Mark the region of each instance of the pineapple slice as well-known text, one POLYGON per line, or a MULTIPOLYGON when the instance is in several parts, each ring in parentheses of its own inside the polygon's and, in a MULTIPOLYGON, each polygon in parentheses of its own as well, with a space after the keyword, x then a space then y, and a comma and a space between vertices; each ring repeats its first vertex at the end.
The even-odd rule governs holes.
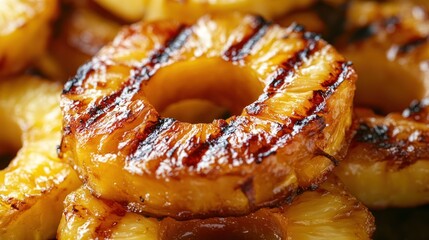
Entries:
POLYGON ((305 192, 297 197, 291 203, 275 209, 261 209, 254 213, 241 217, 212 218, 200 220, 177 221, 170 218, 160 220, 143 216, 135 213, 129 212, 121 205, 111 201, 99 199, 93 196, 87 188, 83 187, 67 196, 64 211, 58 231, 57 237, 64 240, 69 239, 165 239, 284 239, 296 240, 313 239, 327 240, 336 239, 359 240, 370 239, 374 228, 374 220, 370 212, 352 196, 345 192, 341 184, 331 178, 317 190, 305 192))
POLYGON ((65 81, 76 73, 78 67, 88 61, 91 57, 97 53, 100 48, 111 41, 119 31, 121 26, 120 24, 101 15, 89 8, 88 4, 83 3, 75 6, 68 6, 69 10, 61 16, 60 23, 57 32, 57 36, 53 39, 48 52, 36 63, 38 70, 53 79, 57 79, 65 81))
POLYGON ((0 84, 0 126, 1 130, 0 139, 0 150, 4 152, 13 149, 20 149, 8 167, 0 171, 0 239, 46 239, 54 237, 61 216, 62 202, 67 194, 79 186, 79 180, 71 167, 67 164, 58 159, 56 149, 61 137, 61 113, 59 107, 60 85, 46 82, 34 77, 25 76, 12 79, 5 79, 0 84))
POLYGON ((375 108, 385 112, 400 111, 408 106, 413 99, 421 99, 427 95, 429 90, 429 65, 427 59, 429 59, 429 21, 427 11, 423 8, 407 3, 386 3, 364 2, 353 2, 349 8, 347 20, 348 36, 338 45, 340 51, 355 64, 359 77, 357 84, 356 101, 358 105, 375 108))
POLYGON ((278 17, 288 12, 292 12, 294 10, 305 8, 315 3, 315 0, 302 0, 298 1, 290 0, 271 0, 268 5, 267 2, 263 0, 189 0, 185 1, 163 0, 158 0, 154 1, 148 1, 147 10, 145 20, 174 19, 187 22, 193 22, 200 17, 208 13, 218 13, 235 11, 239 11, 245 13, 249 13, 258 14, 266 18, 271 19, 278 17))
POLYGON ((425 106, 429 101, 425 100, 421 103, 416 103, 410 108, 403 112, 404 116, 394 113, 390 114, 385 117, 375 115, 372 111, 361 109, 356 110, 357 131, 346 158, 335 170, 336 175, 343 181, 349 190, 353 194, 366 205, 374 208, 397 207, 409 207, 429 203, 429 129, 428 125, 429 121, 428 106, 425 106))
POLYGON ((57 13, 58 0, 42 0, 38 1, 30 0, 0 0, 0 77, 18 72, 28 65, 32 61, 36 58, 42 55, 46 47, 50 31, 50 23, 57 13))
POLYGON ((305 32, 296 25, 286 28, 266 22, 260 17, 233 13, 225 15, 205 16, 193 25, 180 24, 174 21, 136 24, 124 29, 112 43, 101 50, 89 63, 82 66, 77 75, 66 84, 62 98, 62 108, 64 115, 64 130, 61 151, 79 172, 82 179, 96 195, 115 201, 128 203, 130 209, 160 216, 170 216, 184 219, 199 216, 242 215, 261 207, 277 205, 300 190, 309 188, 323 180, 340 158, 346 145, 346 134, 351 124, 351 110, 356 74, 348 62, 316 34, 305 32), (233 115, 226 119, 216 119, 208 123, 188 123, 159 115, 170 105, 186 99, 204 99, 228 109, 233 115))

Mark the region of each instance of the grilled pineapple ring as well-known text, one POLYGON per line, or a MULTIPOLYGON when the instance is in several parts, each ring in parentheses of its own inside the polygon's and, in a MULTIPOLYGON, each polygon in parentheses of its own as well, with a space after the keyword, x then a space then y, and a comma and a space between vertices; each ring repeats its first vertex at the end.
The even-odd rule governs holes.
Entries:
POLYGON ((56 13, 58 2, 57 0, 42 0, 38 1, 28 0, 0 0, 0 76, 9 75, 17 72, 21 70, 34 59, 41 55, 46 47, 50 31, 49 23, 52 20, 56 13))
POLYGON ((408 106, 412 100, 421 99, 429 95, 429 66, 428 62, 429 56, 429 14, 426 9, 409 3, 387 3, 365 2, 353 2, 348 10, 347 25, 349 29, 349 35, 343 44, 338 44, 339 51, 353 62, 361 80, 357 82, 356 103, 361 106, 379 109, 386 113, 400 111, 408 106))
POLYGON ((349 63, 330 46, 316 35, 304 31, 299 27, 281 28, 252 15, 231 14, 222 16, 205 16, 193 25, 184 25, 173 22, 140 23, 124 29, 112 44, 102 49, 92 60, 81 68, 75 78, 66 83, 62 97, 62 108, 64 115, 64 129, 61 150, 78 171, 84 181, 94 193, 105 198, 125 203, 133 210, 159 216, 185 218, 198 216, 241 215, 263 206, 272 206, 287 200, 298 191, 318 184, 333 167, 344 145, 346 132, 351 124, 351 108, 356 75, 349 63), (236 114, 226 120, 217 119, 210 123, 191 124, 159 115, 169 104, 186 99, 205 99, 226 107, 236 114))
POLYGON ((0 84, 0 126, 1 130, 0 141, 1 151, 9 151, 13 148, 18 149, 22 146, 8 167, 0 171, 0 239, 47 239, 55 237, 56 230, 61 217, 62 207, 62 202, 67 194, 79 186, 79 180, 72 168, 67 164, 58 159, 56 148, 61 138, 61 112, 59 108, 59 94, 61 90, 60 85, 46 82, 34 77, 25 76, 12 79, 4 79, 0 84))
POLYGON ((374 228, 374 219, 366 207, 345 191, 342 185, 331 178, 323 184, 318 190, 305 192, 290 203, 277 208, 269 209, 262 209, 243 217, 212 218, 201 220, 178 221, 168 218, 161 220, 150 218, 134 213, 128 212, 124 207, 117 203, 96 198, 85 188, 81 188, 67 196, 65 203, 65 207, 58 232, 59 239, 75 239, 78 235, 79 239, 97 239, 101 238, 114 239, 244 239, 352 239, 370 239, 374 228))
POLYGON ((346 158, 335 171, 350 191, 354 195, 366 205, 373 208, 400 207, 410 207, 429 203, 429 193, 428 189, 429 183, 429 130, 428 126, 429 120, 428 108, 429 98, 423 101, 414 103, 410 108, 404 111, 403 115, 396 113, 392 113, 384 117, 376 115, 371 111, 360 109, 356 111, 357 132, 353 140, 346 158))

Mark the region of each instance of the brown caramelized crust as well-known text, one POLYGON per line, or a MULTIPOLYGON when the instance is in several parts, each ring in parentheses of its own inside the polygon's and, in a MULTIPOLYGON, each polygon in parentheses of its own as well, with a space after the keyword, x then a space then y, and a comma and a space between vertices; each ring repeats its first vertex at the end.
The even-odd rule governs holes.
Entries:
POLYGON ((349 63, 317 35, 304 31, 299 27, 282 28, 252 15, 231 14, 203 17, 192 26, 172 22, 138 23, 123 30, 111 45, 104 48, 89 62, 81 67, 76 76, 65 85, 62 96, 62 108, 64 115, 64 129, 61 150, 64 156, 72 162, 90 188, 98 195, 127 204, 130 209, 155 215, 182 218, 197 216, 240 215, 264 206, 271 206, 288 200, 298 191, 318 184, 336 163, 345 144, 345 135, 351 123, 351 106, 356 76, 349 63), (159 115, 169 104, 186 99, 206 99, 229 108, 234 115, 226 119, 216 119, 207 124, 192 124, 159 115))
POLYGON ((349 152, 346 158, 334 172, 344 181, 349 190, 367 205, 375 208, 394 206, 404 207, 429 203, 429 193, 427 189, 429 182, 429 176, 427 172, 429 168, 429 129, 427 125, 427 99, 413 103, 402 114, 392 113, 385 117, 376 115, 371 110, 356 109, 356 133, 350 147, 349 152))
POLYGON ((145 217, 138 214, 129 212, 118 203, 97 198, 90 194, 89 189, 81 188, 69 195, 65 202, 65 207, 57 238, 62 239, 68 239, 77 236, 86 239, 96 239, 100 238, 115 239, 137 239, 156 240, 185 239, 189 240, 208 239, 292 239, 296 240, 307 239, 329 240, 334 239, 370 239, 374 229, 374 218, 365 206, 344 190, 343 185, 331 178, 316 190, 304 192, 288 204, 272 209, 261 209, 248 215, 240 217, 226 217, 178 221, 171 218, 160 219, 145 217))

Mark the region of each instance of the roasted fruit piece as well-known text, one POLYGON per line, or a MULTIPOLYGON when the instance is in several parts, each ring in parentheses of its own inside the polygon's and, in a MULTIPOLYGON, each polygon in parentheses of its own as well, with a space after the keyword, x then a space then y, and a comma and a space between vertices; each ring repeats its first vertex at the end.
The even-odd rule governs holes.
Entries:
POLYGON ((18 72, 28 65, 33 60, 43 54, 46 47, 50 31, 50 24, 57 12, 57 0, 42 0, 38 1, 26 0, 0 0, 0 76, 9 75, 18 72))
POLYGON ((79 186, 79 180, 70 166, 58 159, 56 150, 61 138, 61 113, 59 107, 59 94, 61 90, 59 85, 46 82, 34 77, 24 76, 12 79, 4 79, 0 84, 0 147, 2 152, 19 149, 16 155, 7 168, 0 171, 0 239, 46 239, 54 237, 62 212, 62 202, 67 194, 79 186))
POLYGON ((307 189, 324 180, 325 175, 330 172, 340 157, 346 141, 345 137, 351 123, 351 108, 356 75, 348 62, 317 35, 307 32, 294 25, 289 28, 283 28, 265 21, 258 16, 236 14, 205 16, 193 25, 180 24, 175 21, 136 24, 123 30, 111 45, 105 47, 66 84, 62 97, 62 108, 64 115, 64 130, 61 151, 79 172, 82 179, 95 194, 111 200, 128 203, 130 209, 154 215, 184 218, 199 216, 242 215, 261 207, 277 205, 293 196, 298 190, 307 189), (192 124, 165 117, 159 114, 171 104, 188 99, 205 99, 227 108, 234 115, 227 119, 216 119, 209 123, 192 124))
POLYGON ((355 239, 359 240, 370 239, 374 228, 374 220, 370 212, 352 196, 345 191, 340 183, 331 178, 317 190, 305 192, 297 197, 290 203, 274 209, 262 209, 243 217, 212 218, 200 220, 177 221, 170 218, 161 220, 145 217, 135 213, 127 212, 126 208, 115 202, 99 199, 91 195, 88 189, 83 187, 67 196, 63 215, 58 232, 58 239, 95 239, 99 238, 118 239, 189 239, 290 239, 294 240, 307 239, 355 239))
POLYGON ((428 63, 429 55, 429 21, 428 14, 425 9, 408 3, 389 3, 355 2, 350 5, 347 18, 347 28, 348 34, 342 43, 338 44, 340 52, 353 62, 359 75, 359 80, 357 84, 356 101, 358 105, 379 109, 384 112, 401 111, 414 99, 421 99, 428 95, 429 85, 429 67, 428 63))
POLYGON ((429 100, 414 104, 402 114, 391 113, 385 117, 375 115, 371 110, 356 109, 356 121, 357 131, 345 160, 336 168, 335 172, 353 194, 366 205, 374 208, 397 207, 407 207, 425 204, 429 203, 429 132, 428 121, 429 117, 427 104, 429 100))
POLYGON ((52 79, 56 79, 65 81, 75 74, 80 65, 88 61, 92 56, 96 54, 101 47, 113 40, 113 39, 119 31, 121 25, 115 21, 107 18, 99 14, 90 8, 89 4, 83 4, 66 5, 67 9, 63 14, 58 22, 56 36, 53 38, 48 51, 37 63, 38 70, 52 79))

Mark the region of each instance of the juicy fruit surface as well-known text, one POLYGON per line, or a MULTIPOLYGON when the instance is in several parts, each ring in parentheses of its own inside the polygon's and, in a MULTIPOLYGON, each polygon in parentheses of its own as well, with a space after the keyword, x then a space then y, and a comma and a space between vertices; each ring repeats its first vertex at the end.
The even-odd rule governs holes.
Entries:
POLYGON ((427 189, 429 182, 429 150, 428 146, 429 132, 427 117, 427 106, 420 106, 415 104, 413 108, 405 111, 404 115, 393 113, 384 117, 376 115, 370 111, 361 109, 356 111, 357 132, 353 140, 346 158, 335 171, 336 174, 353 194, 366 205, 374 208, 397 207, 410 207, 429 203, 429 193, 427 189))
POLYGON ((174 19, 183 22, 193 22, 202 16, 209 13, 213 14, 220 13, 239 11, 243 13, 251 13, 260 15, 268 19, 272 19, 297 9, 301 9, 309 6, 315 2, 314 0, 303 0, 299 1, 287 0, 271 0, 269 4, 263 0, 237 0, 233 1, 227 0, 191 0, 185 1, 163 0, 159 0, 155 1, 148 1, 147 10, 145 20, 174 19))
POLYGON ((361 106, 374 108, 385 112, 400 111, 408 106, 411 100, 420 99, 428 95, 429 84, 428 65, 427 60, 429 56, 429 16, 426 9, 407 3, 392 3, 356 2, 349 7, 347 18, 348 34, 343 43, 338 45, 340 52, 353 62, 359 75, 359 81, 357 82, 356 103, 361 106))
POLYGON ((374 219, 367 209, 343 189, 342 185, 336 180, 330 179, 317 190, 305 192, 290 203, 278 208, 270 209, 262 209, 243 217, 213 218, 198 220, 178 221, 168 218, 161 220, 145 217, 138 214, 129 212, 119 204, 110 201, 99 199, 91 195, 88 189, 81 188, 67 196, 65 203, 65 208, 58 232, 59 239, 94 239, 98 238, 123 239, 200 239, 287 239, 295 240, 308 239, 369 239, 374 229, 374 219))
POLYGON ((265 205, 274 205, 293 195, 299 189, 305 189, 322 180, 333 167, 345 146, 345 136, 351 123, 351 105, 356 77, 352 68, 335 50, 316 35, 304 32, 298 27, 282 28, 250 15, 230 14, 223 16, 205 16, 193 25, 180 25, 174 22, 140 23, 127 28, 107 47, 80 69, 76 77, 67 83, 63 92, 62 107, 64 114, 64 135, 61 149, 67 159, 74 164, 82 178, 95 193, 108 199, 129 203, 129 209, 162 216, 166 215, 182 218, 198 215, 241 215, 265 205), (236 115, 225 120, 219 119, 207 124, 191 124, 158 115, 170 104, 188 98, 203 98, 227 107, 236 115))
MULTIPOLYGON (((2 132, 0 139, 0 143, 9 143, 11 147, 19 150, 16 156, 6 169, 0 170, 0 239, 45 239, 54 237, 61 216, 62 202, 66 195, 79 185, 79 180, 70 166, 57 158, 56 147, 59 143, 61 138, 61 113, 59 107, 59 101, 60 85, 46 82, 34 77, 24 76, 11 79, 4 79, 0 86, 0 124, 2 132)), ((10 149, 0 149, 6 151, 10 149)))
POLYGON ((43 0, 39 1, 21 0, 0 0, 0 76, 10 75, 18 72, 28 65, 29 63, 42 54, 46 47, 50 31, 50 23, 53 19, 57 10, 57 0, 43 0))

